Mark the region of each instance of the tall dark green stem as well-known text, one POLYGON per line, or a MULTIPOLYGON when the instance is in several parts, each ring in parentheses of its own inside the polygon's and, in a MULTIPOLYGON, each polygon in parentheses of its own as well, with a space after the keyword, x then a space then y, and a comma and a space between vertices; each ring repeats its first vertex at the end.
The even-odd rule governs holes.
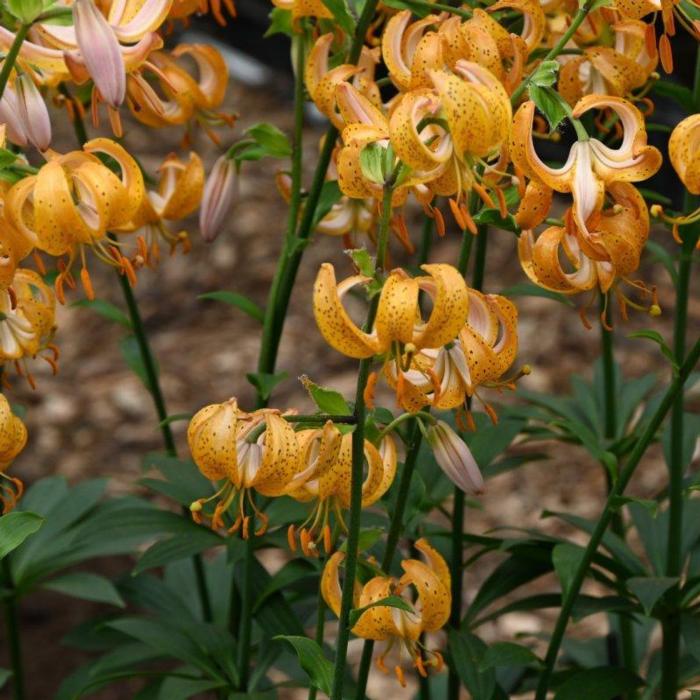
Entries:
MULTIPOLYGON (((167 454, 172 457, 177 457, 177 449, 171 427, 167 421, 168 413, 165 401, 160 384, 156 363, 148 339, 135 295, 126 275, 116 272, 127 307, 132 329, 137 342, 142 363, 147 381, 147 389, 151 395, 159 422, 162 438, 167 454)), ((201 555, 193 555, 192 560, 196 582, 203 618, 206 622, 212 620, 212 611, 201 555)), ((109 234, 110 239, 114 240, 113 234, 109 234)))
POLYGON ((697 339, 690 352, 683 363, 677 376, 673 381, 636 444, 618 478, 612 487, 604 508, 591 535, 589 542, 577 566, 568 588, 563 595, 562 604, 549 644, 545 660, 545 665, 539 679, 536 694, 536 700, 545 700, 551 677, 570 616, 589 567, 616 509, 618 500, 622 496, 642 457, 655 436, 661 424, 682 390, 684 384, 700 358, 700 339, 697 339))
MULTIPOLYGON (((4 600, 5 623, 10 655, 10 660, 12 672, 11 686, 14 700, 24 700, 25 695, 24 688, 24 678, 18 610, 18 600, 11 592, 4 600)), ((4 585, 14 592, 14 584, 8 559, 4 558, 2 562, 4 585)))
MULTIPOLYGON (((319 647, 323 647, 326 611, 326 606, 321 589, 320 584, 317 603, 318 606, 315 633, 315 640, 319 647)), ((316 686, 312 685, 309 687, 308 700, 316 700, 318 690, 316 686)))
POLYGON ((9 78, 14 67, 22 45, 26 37, 31 25, 26 24, 22 24, 17 31, 15 38, 4 60, 0 74, 0 99, 3 95, 9 78))
MULTIPOLYGON (((682 573, 683 563, 681 546, 683 525, 683 475, 685 467, 683 455, 684 431, 684 407, 682 392, 674 403, 671 413, 669 471, 669 508, 666 571, 666 576, 677 577, 682 573)), ((661 696, 662 700, 676 699, 679 673, 681 624, 679 587, 675 586, 665 595, 668 612, 662 623, 662 667, 661 696)), ((683 242, 677 272, 675 296, 676 304, 674 320, 673 352, 676 362, 680 363, 685 354, 689 296, 693 253, 700 230, 699 225, 695 224, 681 229, 683 242)), ((700 99, 700 49, 696 54, 693 96, 696 105, 700 99)), ((698 198, 685 191, 683 213, 688 214, 698 206, 698 198)))
MULTIPOLYGON (((601 298, 601 322, 600 327, 604 393, 604 434, 607 441, 612 443, 617 435, 617 386, 614 353, 614 332, 612 328, 610 309, 604 294, 601 298)), ((624 666, 630 670, 635 670, 636 660, 635 642, 632 619, 626 615, 619 615, 617 618, 620 631, 619 645, 621 654, 618 654, 618 636, 611 632, 610 640, 611 646, 611 661, 621 656, 624 666)), ((620 511, 614 513, 611 522, 611 528, 614 534, 624 540, 626 536, 624 522, 620 511)), ((606 465, 602 464, 603 469, 605 470, 609 492, 613 484, 613 477, 606 465)), ((629 695, 634 698, 634 693, 629 695)))
MULTIPOLYGON (((454 490, 451 530, 451 556, 450 561, 451 583, 451 606, 449 624, 453 629, 459 629, 461 622, 461 618, 463 591, 463 533, 464 527, 465 493, 456 486, 454 490)), ((476 249, 472 285, 473 289, 482 290, 485 268, 488 230, 487 226, 480 226, 476 237, 467 230, 463 231, 463 237, 458 264, 458 268, 462 275, 466 274, 475 237, 476 239, 476 249)), ((451 666, 448 670, 448 700, 458 700, 460 692, 461 682, 455 670, 451 666)), ((472 198, 470 209, 475 206, 475 198, 472 198)))
MULTIPOLYGON (((364 461, 365 423, 366 414, 365 392, 373 357, 360 360, 357 382, 354 411, 356 426, 352 436, 352 454, 350 516, 346 546, 345 577, 342 591, 334 674, 331 695, 331 700, 342 700, 344 679, 350 630, 349 617, 352 606, 357 564, 361 514, 362 488, 364 461)), ((377 253, 376 268, 381 272, 385 266, 393 187, 385 184, 382 202, 381 216, 377 237, 377 253)), ((365 327, 367 331, 372 328, 378 307, 379 295, 375 295, 372 300, 365 327)))

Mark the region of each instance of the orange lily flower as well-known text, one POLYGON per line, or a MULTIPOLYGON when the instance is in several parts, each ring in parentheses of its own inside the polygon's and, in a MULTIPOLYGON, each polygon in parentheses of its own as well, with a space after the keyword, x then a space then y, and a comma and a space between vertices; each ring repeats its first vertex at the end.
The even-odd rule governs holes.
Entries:
POLYGON ((208 405, 200 410, 189 422, 187 437, 193 460, 203 475, 213 481, 225 481, 222 487, 211 497, 198 499, 190 507, 194 521, 201 522, 203 516, 210 519, 212 529, 226 528, 224 517, 232 505, 238 512, 227 532, 233 533, 241 529, 244 538, 248 538, 252 515, 247 514, 250 507, 261 524, 254 534, 264 534, 269 518, 256 507, 250 492, 255 491, 265 496, 278 496, 283 494, 298 471, 299 457, 299 446, 294 430, 276 409, 263 409, 248 413, 239 409, 236 399, 232 398, 224 403, 208 405), (203 507, 216 499, 217 503, 213 513, 206 514, 203 507))
POLYGON ((169 54, 161 51, 155 52, 149 57, 149 67, 155 68, 158 81, 164 97, 160 96, 143 75, 145 69, 131 74, 127 78, 128 103, 134 117, 146 125, 158 128, 173 125, 185 124, 193 119, 202 126, 215 143, 219 142, 218 136, 211 130, 212 126, 226 125, 232 126, 235 121, 235 116, 215 111, 224 100, 228 79, 228 68, 219 51, 214 47, 202 44, 180 44, 169 54), (199 78, 192 77, 176 60, 186 56, 194 60, 199 78))
POLYGON ((49 354, 41 357, 49 363, 55 373, 57 369, 56 361, 58 356, 57 350, 51 343, 55 330, 55 296, 39 274, 31 270, 19 268, 15 271, 11 285, 0 291, 0 364, 10 361, 14 363, 18 374, 27 378, 30 386, 35 387, 33 376, 27 368, 27 360, 35 357, 42 351, 48 348, 49 354))
POLYGON ((395 351, 398 345, 407 352, 414 353, 423 348, 436 348, 453 341, 467 317, 468 296, 465 281, 456 269, 447 264, 429 264, 421 267, 428 275, 411 279, 401 268, 392 271, 382 288, 373 330, 369 333, 362 330, 353 322, 342 303, 343 298, 351 289, 370 282, 369 278, 359 275, 352 276, 337 284, 332 264, 324 263, 319 270, 314 287, 313 305, 316 322, 326 342, 341 353, 358 359, 395 351), (421 318, 418 300, 421 289, 433 298, 433 310, 426 321, 421 318))
POLYGON ((160 178, 157 190, 147 192, 138 211, 128 225, 119 231, 132 231, 136 234, 138 242, 138 263, 156 267, 160 258, 160 239, 169 244, 172 255, 179 244, 185 253, 189 252, 190 246, 186 230, 175 234, 170 229, 168 224, 185 218, 197 210, 202 199, 205 175, 202 161, 196 153, 191 152, 187 163, 183 162, 174 154, 168 156, 159 169, 160 178))
POLYGON ((63 300, 63 283, 70 280, 70 268, 77 255, 81 256, 82 268, 81 277, 87 296, 92 298, 92 289, 85 261, 84 246, 90 246, 104 262, 124 268, 128 274, 133 274, 131 267, 112 245, 105 242, 107 232, 127 226, 141 207, 145 190, 142 173, 136 161, 118 144, 108 139, 98 138, 87 142, 81 151, 74 151, 63 155, 52 153, 36 175, 24 178, 15 184, 6 195, 5 212, 12 225, 36 248, 55 256, 68 255, 69 259, 56 280, 56 289, 59 300, 63 300), (96 153, 108 155, 115 161, 121 173, 116 175, 100 161, 96 153))
MULTIPOLYGON (((299 530, 299 537, 304 554, 317 557, 319 541, 323 540, 326 552, 330 554, 332 548, 330 518, 331 512, 335 513, 336 520, 343 530, 347 531, 341 510, 349 508, 352 464, 352 433, 342 435, 329 420, 323 428, 302 430, 296 433, 300 449, 299 471, 288 485, 286 493, 296 500, 303 502, 316 501, 312 511, 299 530)), ((367 475, 362 486, 362 507, 368 507, 380 499, 393 483, 397 465, 396 445, 389 435, 379 451, 370 441, 365 440, 364 454, 367 465, 367 475)), ((296 528, 293 524, 289 529, 289 543, 296 549, 296 528)))
POLYGON ((23 494, 24 486, 20 479, 8 476, 5 471, 10 464, 25 447, 27 440, 27 430, 22 420, 12 413, 11 407, 6 397, 0 393, 0 502, 2 506, 1 513, 5 514, 12 510, 23 494))
POLYGON ((476 290, 468 289, 469 301, 469 310, 466 322, 451 343, 439 348, 426 348, 415 354, 410 364, 402 366, 400 362, 386 362, 384 371, 390 385, 397 387, 400 404, 407 411, 417 411, 427 405, 443 410, 465 407, 467 399, 476 396, 482 400, 491 416, 495 417, 494 410, 477 394, 479 387, 492 388, 510 387, 517 377, 505 380, 501 379, 515 359, 518 347, 517 324, 517 309, 511 301, 500 295, 486 295, 476 290))
MULTIPOLYGON (((404 559, 400 564, 405 573, 398 579, 391 576, 376 575, 363 585, 354 581, 354 607, 359 608, 375 603, 391 595, 403 596, 410 610, 378 605, 365 611, 351 630, 359 637, 388 643, 376 661, 378 668, 387 673, 385 658, 395 647, 398 652, 398 662, 393 669, 402 687, 406 685, 402 665, 403 655, 406 654, 421 676, 426 677, 430 667, 440 672, 444 660, 439 652, 425 648, 420 640, 421 634, 439 631, 448 620, 451 602, 450 574, 445 559, 422 537, 414 544, 426 560, 404 559), (416 602, 405 594, 413 587, 418 597, 416 602)), ((337 552, 330 557, 324 568, 321 581, 321 592, 326 603, 336 615, 340 615, 341 599, 341 589, 339 577, 340 566, 345 556, 342 552, 337 552)), ((352 585, 347 580, 344 585, 352 585)))
POLYGON ((573 217, 584 241, 595 246, 589 227, 595 225, 595 220, 602 210, 606 188, 613 182, 635 182, 645 180, 656 172, 661 165, 662 157, 657 149, 648 145, 643 116, 635 106, 622 98, 609 96, 590 95, 581 99, 572 110, 573 117, 577 118, 591 109, 611 109, 617 114, 622 125, 623 137, 621 144, 617 149, 610 148, 597 139, 592 138, 577 140, 572 146, 566 163, 560 168, 553 168, 545 164, 536 153, 532 137, 535 106, 531 100, 521 105, 515 116, 511 144, 511 157, 514 164, 530 178, 541 181, 558 192, 571 193, 573 198, 573 217))
POLYGON ((611 26, 615 37, 613 47, 599 46, 584 48, 582 56, 564 56, 559 59, 562 64, 558 85, 559 92, 572 106, 586 94, 603 94, 625 97, 629 95, 631 91, 644 85, 656 67, 657 55, 649 56, 645 38, 645 25, 640 21, 628 20, 611 26))
POLYGON ((174 20, 186 20, 193 14, 205 14, 210 12, 217 23, 221 26, 226 26, 227 23, 223 13, 224 7, 233 19, 237 16, 235 5, 232 0, 174 0, 167 18, 174 20))

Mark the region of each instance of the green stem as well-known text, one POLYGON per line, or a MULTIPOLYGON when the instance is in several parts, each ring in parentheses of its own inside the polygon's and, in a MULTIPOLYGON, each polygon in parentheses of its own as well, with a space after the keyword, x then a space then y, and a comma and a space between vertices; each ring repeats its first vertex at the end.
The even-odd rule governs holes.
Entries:
MULTIPOLYGON (((10 661, 13 675, 11 681, 14 700, 24 700, 25 695, 24 688, 24 678, 22 656, 19 618, 18 613, 18 601, 14 594, 7 596, 4 602, 5 614, 5 621, 10 654, 10 661)), ((10 589, 15 590, 8 558, 4 558, 2 562, 5 585, 10 589)))
MULTIPOLYGON (((352 457, 351 480, 350 516, 346 546, 345 575, 342 591, 334 675, 330 700, 342 700, 344 679, 350 630, 349 617, 353 601, 354 584, 356 575, 361 515, 362 487, 364 464, 364 452, 366 408, 364 394, 373 358, 369 357, 360 361, 356 392, 354 413, 357 424, 352 435, 352 457)), ((394 189, 389 185, 385 185, 382 201, 382 207, 377 238, 377 255, 376 268, 381 271, 385 265, 386 245, 392 208, 391 203, 394 189)), ((379 295, 374 295, 364 329, 368 330, 372 328, 378 307, 379 295)))
MULTIPOLYGON (((451 530, 451 556, 450 560, 451 582, 451 605, 449 623, 453 629, 458 630, 461 624, 462 601, 463 595, 463 563, 462 559, 465 503, 465 493, 456 486, 454 490, 451 530)), ((481 225, 478 229, 477 237, 465 230, 463 234, 463 240, 458 263, 458 269, 464 275, 467 269, 474 239, 476 237, 476 251, 473 274, 472 287, 480 291, 483 285, 488 237, 488 227, 481 225)), ((452 700, 457 700, 460 694, 461 682, 458 675, 451 666, 448 670, 448 684, 447 699, 452 700)), ((474 197, 470 205, 474 206, 474 197)))
POLYGON ((545 665, 538 682, 535 700, 545 700, 550 681, 564 634, 572 611, 589 567, 617 507, 618 499, 624 492, 640 461, 656 434, 661 424, 677 398, 682 392, 684 383, 700 358, 700 337, 696 341, 681 367, 679 373, 672 383, 631 453, 624 467, 609 494, 603 510, 592 533, 587 546, 577 566, 568 588, 563 594, 562 605, 549 644, 545 659, 545 665))
MULTIPOLYGON (((132 329, 138 345, 140 355, 147 381, 147 388, 152 398, 159 422, 162 438, 167 454, 172 457, 177 457, 177 449, 171 427, 167 420, 168 414, 166 405, 159 380, 157 368, 140 312, 133 290, 126 276, 117 271, 117 275, 127 307, 132 329)), ((192 559, 203 619, 208 622, 212 620, 212 611, 201 555, 194 555, 192 559)), ((114 241, 114 235, 109 233, 109 238, 114 241)))
POLYGON ((428 262, 432 247, 434 227, 434 220, 426 215, 422 228, 420 245, 418 253, 417 264, 419 266, 428 262))
POLYGON ((4 60, 0 74, 0 98, 2 98, 8 81, 17 59, 19 52, 31 26, 30 24, 21 24, 16 34, 15 38, 4 60))
MULTIPOLYGON (((606 303, 606 296, 602 294, 601 301, 601 324, 600 324, 604 390, 604 435, 609 444, 616 438, 618 429, 617 420, 617 387, 614 354, 614 333, 612 329, 610 308, 606 303)), ((636 653, 632 619, 624 614, 617 616, 620 633, 619 644, 624 667, 634 672, 636 664, 636 653)), ((627 537, 622 514, 618 511, 613 514, 611 522, 611 531, 623 540, 627 537)), ((603 463, 609 492, 613 484, 613 476, 603 463)), ((614 646, 614 650, 616 657, 618 641, 615 634, 611 634, 611 642, 614 646)), ((635 697, 632 692, 629 697, 635 697)))
MULTIPOLYGON (((392 567, 393 561, 403 527, 405 510, 409 495, 412 477, 416 464, 422 440, 422 434, 417 421, 414 421, 409 434, 408 445, 405 462, 400 474, 400 478, 384 555, 381 565, 382 570, 388 573, 392 567)), ((356 700, 364 700, 374 646, 374 642, 370 640, 365 640, 358 673, 356 689, 356 700)))
MULTIPOLYGON (((683 565, 682 549, 683 511, 683 474, 686 467, 683 458, 684 428, 684 416, 683 393, 675 401, 672 408, 670 430, 668 532, 665 575, 671 577, 677 577, 682 573, 683 565)), ((662 663, 661 700, 676 699, 679 673, 681 621, 680 608, 680 589, 675 585, 664 598, 669 612, 662 621, 662 663)), ((683 240, 676 283, 676 306, 674 320, 673 352, 675 361, 680 364, 685 354, 689 296, 693 252, 700 230, 697 224, 680 229, 683 240)), ((696 101, 700 96, 700 49, 696 55, 693 95, 696 101)), ((684 198, 684 212, 689 213, 697 207, 697 199, 686 190, 684 198)))
MULTIPOLYGON (((556 58, 564 49, 566 45, 586 18, 591 9, 594 4, 594 0, 586 0, 585 4, 578 10, 572 21, 570 26, 557 43, 544 57, 542 61, 552 60, 556 58)), ((538 68, 535 68, 520 84, 511 95, 511 104, 515 106, 524 92, 527 88, 532 77, 538 68)))

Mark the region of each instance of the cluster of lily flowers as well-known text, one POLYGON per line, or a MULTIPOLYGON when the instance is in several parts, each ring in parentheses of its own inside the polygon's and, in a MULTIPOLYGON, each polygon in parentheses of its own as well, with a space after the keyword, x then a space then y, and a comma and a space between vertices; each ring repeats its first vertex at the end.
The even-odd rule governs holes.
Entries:
MULTIPOLYGON (((316 225, 319 233, 341 237, 348 249, 375 242, 382 201, 389 200, 391 229, 409 254, 414 251, 403 211, 416 204, 432 219, 438 236, 446 236, 453 221, 465 235, 478 233, 478 209, 517 222, 519 259, 526 276, 539 287, 564 294, 615 295, 624 318, 629 306, 659 314, 654 288, 634 278, 651 225, 647 205, 635 184, 657 173, 663 156, 647 142, 645 120, 654 108, 648 96, 658 65, 670 72, 676 21, 697 37, 700 27, 674 0, 618 0, 592 10, 557 54, 550 93, 576 130, 576 138, 562 166, 547 165, 537 153, 535 142, 560 138, 537 111, 533 78, 543 58, 565 37, 578 4, 569 0, 502 0, 483 8, 466 6, 420 16, 380 4, 356 64, 344 63, 349 40, 321 0, 272 0, 309 47, 303 73, 308 96, 336 129, 327 180, 336 180, 342 196, 316 225), (568 196, 562 218, 551 218, 555 192, 568 196), (664 31, 657 39, 654 18, 661 12, 664 31), (631 300, 622 283, 646 302, 631 300)), ((64 154, 53 150, 48 98, 74 121, 88 112, 96 127, 105 113, 114 137, 121 137, 123 109, 146 127, 181 126, 185 147, 197 125, 219 143, 216 127, 232 127, 235 117, 220 110, 228 79, 225 61, 212 46, 182 44, 167 51, 163 43, 172 23, 209 9, 221 24, 236 11, 230 0, 63 0, 55 4, 32 0, 37 15, 0 30, 0 51, 10 52, 20 31, 28 30, 0 104, 0 153, 9 154, 0 192, 0 361, 35 383, 26 361, 41 356, 56 370, 55 307, 79 281, 88 299, 95 298, 88 262, 95 257, 135 283, 140 268, 157 266, 162 245, 187 252, 191 242, 179 222, 199 209, 203 239, 214 240, 235 198, 236 146, 218 160, 206 182, 202 160, 194 153, 167 156, 153 186, 136 159, 116 140, 99 136, 64 154), (72 12, 72 24, 53 24, 49 16, 58 9, 72 12), (47 275, 46 258, 52 259, 56 274, 47 275)), ((327 344, 348 357, 374 362, 364 399, 371 409, 380 377, 393 390, 404 415, 415 417, 444 473, 465 493, 478 494, 484 487, 479 468, 460 434, 426 409, 455 412, 455 422, 463 431, 476 429, 471 407, 477 399, 495 423, 498 417, 483 392, 510 388, 530 367, 512 371, 518 350, 517 309, 509 299, 468 287, 462 272, 450 264, 424 264, 417 275, 405 268, 353 272, 338 282, 334 266, 325 262, 318 271, 313 296, 314 318, 327 344), (355 323, 343 303, 350 294, 376 299, 376 310, 366 328, 355 323)), ((187 438, 195 464, 218 489, 190 505, 193 518, 222 532, 261 537, 270 523, 260 500, 285 496, 310 505, 308 518, 287 531, 291 551, 327 557, 320 587, 330 609, 340 611, 343 552, 337 547, 351 499, 352 435, 349 427, 320 419, 309 427, 295 422, 296 412, 267 408, 246 412, 233 399, 202 408, 190 421, 187 438)), ((361 562, 361 580, 353 582, 356 608, 393 595, 405 596, 407 610, 378 605, 365 611, 353 627, 355 635, 389 643, 377 662, 384 671, 386 652, 398 646, 422 675, 443 665, 441 655, 422 646, 421 635, 441 629, 450 611, 450 573, 442 556, 423 539, 414 544, 425 560, 405 559, 401 578, 386 575, 371 558, 361 562)), ((374 506, 392 486, 400 460, 395 427, 401 416, 364 443, 363 509, 374 506)), ((12 509, 23 485, 4 471, 26 444, 26 428, 0 395, 0 481, 3 510, 12 509)), ((688 191, 700 195, 700 114, 679 123, 670 140, 669 158, 688 191)), ((675 217, 656 205, 650 213, 674 227, 700 219, 700 211, 675 217)), ((284 196, 291 195, 290 176, 280 172, 277 185, 284 196)), ((402 662, 393 669, 404 684, 402 662)))

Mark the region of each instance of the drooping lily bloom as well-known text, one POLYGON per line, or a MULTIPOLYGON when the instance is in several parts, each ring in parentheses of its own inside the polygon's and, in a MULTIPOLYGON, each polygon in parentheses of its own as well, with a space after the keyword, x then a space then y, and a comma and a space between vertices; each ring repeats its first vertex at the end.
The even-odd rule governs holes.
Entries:
POLYGON ((461 437, 444 421, 439 420, 428 428, 427 440, 433 451, 436 461, 450 481, 466 494, 483 494, 484 481, 478 466, 469 448, 461 437))
POLYGON ((130 74, 127 79, 128 104, 135 118, 146 125, 158 128, 173 125, 182 125, 194 120, 203 127, 215 143, 219 141, 218 137, 210 128, 216 126, 231 125, 236 121, 234 116, 216 111, 224 99, 228 80, 228 70, 224 59, 215 47, 201 44, 180 44, 169 54, 162 51, 152 53, 149 58, 149 66, 154 66, 158 70, 155 74, 162 96, 144 76, 148 68, 130 74), (198 74, 195 78, 177 61, 182 57, 190 57, 194 62, 198 74))
MULTIPOLYGON (((322 539, 326 551, 329 555, 332 549, 331 528, 331 513, 335 514, 336 522, 347 531, 341 510, 350 508, 352 463, 352 433, 342 435, 329 420, 323 428, 303 430, 296 433, 300 449, 299 471, 288 485, 286 493, 300 502, 315 502, 311 513, 299 529, 299 538, 303 552, 307 555, 315 556, 319 554, 318 544, 322 539)), ((367 466, 367 474, 362 485, 362 507, 368 507, 384 495, 393 482, 397 466, 396 447, 390 435, 381 452, 369 441, 365 439, 364 456, 367 466)), ((290 545, 295 550, 297 528, 292 524, 288 532, 290 545)))
POLYGON ((11 463, 24 448, 27 441, 27 430, 22 420, 12 413, 11 407, 6 397, 0 393, 0 502, 2 506, 0 513, 5 514, 12 510, 23 494, 24 488, 22 481, 17 478, 8 476, 5 472, 7 468, 11 463))
POLYGON ((18 77, 13 85, 7 85, 0 101, 0 120, 7 125, 7 138, 21 148, 31 144, 41 151, 47 150, 50 145, 52 136, 50 119, 47 107, 41 94, 31 78, 27 74, 23 74, 18 77))
MULTIPOLYGON (((398 579, 391 576, 375 576, 362 585, 355 581, 353 607, 360 608, 375 603, 391 595, 401 596, 408 604, 409 610, 379 605, 372 607, 364 612, 351 630, 355 635, 362 638, 386 642, 386 646, 376 661, 377 668, 388 673, 385 661, 394 648, 399 656, 393 670, 402 686, 406 686, 402 664, 405 653, 421 676, 426 677, 429 669, 440 671, 443 666, 442 655, 437 651, 427 649, 420 640, 421 634, 435 632, 441 629, 448 620, 451 602, 450 574, 445 559, 422 537, 414 545, 424 557, 424 561, 413 559, 404 559, 400 564, 405 573, 398 579), (416 592, 417 601, 408 595, 412 588, 416 592)), ((341 601, 340 567, 345 556, 342 552, 335 552, 324 566, 321 582, 321 592, 326 603, 336 615, 340 615, 341 601)), ((352 585, 346 580, 343 585, 352 585)))
POLYGON ((44 282, 39 274, 31 270, 19 268, 15 272, 11 286, 0 290, 0 364, 13 361, 18 374, 25 377, 31 386, 35 387, 34 379, 27 366, 27 361, 46 349, 50 352, 40 357, 48 362, 55 374, 57 370, 56 362, 58 357, 57 349, 51 343, 55 330, 55 297, 52 291, 44 282))
POLYGON ((544 288, 569 295, 598 288, 604 295, 613 290, 625 318, 627 305, 657 315, 658 309, 654 289, 630 277, 638 268, 641 254, 649 232, 649 217, 645 200, 634 186, 625 182, 616 182, 609 185, 607 190, 611 203, 596 217, 594 230, 587 239, 577 229, 570 214, 565 215, 566 226, 551 226, 536 237, 532 230, 524 230, 517 243, 521 265, 531 281, 544 288), (651 306, 643 307, 629 299, 619 287, 622 282, 637 290, 642 296, 651 298, 651 306))
POLYGON ((213 242, 219 234, 228 215, 235 203, 237 191, 237 177, 236 164, 226 153, 218 158, 206 180, 199 216, 199 226, 202 237, 206 243, 213 242))
POLYGON ((384 371, 390 385, 395 387, 400 404, 406 411, 417 411, 427 405, 443 410, 456 409, 465 410, 466 400, 477 395, 495 421, 495 412, 478 393, 479 388, 511 388, 516 378, 530 370, 524 369, 516 377, 504 380, 503 376, 515 360, 518 346, 517 325, 517 310, 514 304, 503 296, 482 293, 468 288, 469 306, 467 320, 453 341, 440 348, 428 348, 416 353, 408 365, 390 361, 385 364, 384 371))
POLYGON ((299 444, 293 429, 277 410, 263 409, 248 413, 239 409, 236 399, 232 398, 224 403, 208 405, 200 410, 189 422, 187 437, 193 460, 203 475, 212 481, 224 481, 223 485, 211 497, 198 499, 190 507, 194 519, 200 523, 203 517, 209 518, 212 529, 225 529, 229 533, 234 533, 241 529, 244 539, 250 535, 251 518, 256 517, 260 524, 254 534, 259 535, 266 531, 268 519, 255 505, 251 492, 255 491, 265 496, 278 496, 283 494, 299 469, 299 444), (213 513, 205 513, 205 506, 215 500, 216 504, 213 513), (232 508, 233 524, 229 526, 225 518, 232 508))
POLYGON ((483 190, 477 181, 476 166, 483 159, 497 155, 508 137, 512 113, 509 99, 502 85, 491 72, 477 63, 457 61, 454 74, 443 71, 433 71, 429 74, 435 90, 415 90, 404 95, 393 111, 390 122, 391 143, 402 161, 416 171, 433 193, 456 198, 458 203, 474 187, 483 194, 483 190))
POLYGON ((190 244, 186 231, 173 232, 170 228, 170 223, 182 220, 197 210, 202 199, 204 184, 204 168, 201 160, 196 153, 191 151, 188 162, 183 162, 174 153, 168 156, 159 169, 160 177, 157 190, 148 191, 142 202, 142 206, 123 231, 133 231, 137 238, 139 263, 153 267, 157 266, 160 256, 160 241, 165 241, 169 246, 172 255, 179 244, 185 253, 189 252, 190 244))
POLYGON ((204 14, 210 12, 217 23, 221 26, 226 26, 227 22, 223 12, 224 7, 232 18, 236 18, 237 14, 233 0, 174 0, 167 18, 174 20, 186 20, 193 14, 204 14))
POLYGON ((645 25, 640 21, 628 20, 612 26, 615 38, 613 47, 599 46, 584 48, 582 56, 562 56, 558 59, 563 64, 560 71, 558 89, 560 93, 572 106, 586 94, 603 94, 624 97, 628 96, 631 91, 644 85, 656 67, 658 57, 649 55, 645 38, 645 25))
POLYGON ((68 255, 69 260, 56 280, 56 289, 59 300, 63 299, 63 284, 69 277, 71 266, 76 256, 80 255, 82 265, 81 278, 88 297, 93 295, 82 246, 90 246, 104 262, 117 266, 131 268, 114 247, 105 242, 107 232, 116 230, 129 224, 141 206, 145 191, 142 173, 136 161, 118 144, 108 139, 98 138, 87 142, 81 151, 74 151, 63 155, 51 153, 48 161, 37 174, 20 180, 7 192, 5 206, 6 215, 15 228, 36 248, 54 256, 68 255), (101 162, 96 153, 106 154, 115 162, 121 172, 115 173, 101 162))
MULTIPOLYGON (((94 0, 76 0, 73 4, 74 26, 35 25, 32 31, 33 41, 24 41, 19 55, 23 61, 46 74, 54 83, 68 74, 76 83, 81 84, 92 78, 95 86, 93 93, 93 114, 96 119, 98 102, 103 101, 107 104, 114 134, 121 135, 121 125, 118 110, 126 95, 126 74, 143 66, 151 52, 162 46, 162 40, 156 31, 167 18, 173 0, 145 0, 139 3, 113 0, 104 14, 94 0)), ((6 51, 15 36, 6 29, 0 28, 0 44, 6 51)))
POLYGON ((468 304, 467 290, 463 278, 454 267, 444 264, 431 264, 421 266, 427 275, 411 279, 402 269, 393 270, 383 285, 373 330, 368 333, 360 329, 352 320, 343 305, 343 297, 352 289, 370 282, 369 278, 359 275, 352 276, 337 284, 333 265, 324 262, 319 271, 314 288, 313 306, 317 325, 327 343, 343 354, 360 359, 383 353, 405 352, 414 353, 423 348, 437 348, 450 342, 455 338, 466 319, 468 304), (426 321, 422 319, 418 302, 419 293, 422 289, 432 298, 433 309, 426 321))
MULTIPOLYGON (((443 53, 447 67, 454 69, 458 61, 463 60, 478 64, 487 69, 500 81, 509 95, 521 81, 528 55, 528 42, 533 42, 536 38, 540 21, 537 17, 532 21, 525 21, 523 26, 527 40, 509 32, 504 28, 485 11, 477 8, 473 12, 472 18, 462 23, 458 17, 452 17, 444 21, 439 28, 439 33, 443 41, 443 53)), ((530 9, 537 13, 532 4, 528 3, 530 9)), ((518 3, 523 9, 525 3, 518 3)))
POLYGON ((525 102, 518 110, 515 116, 511 144, 511 157, 514 164, 530 178, 541 181, 556 191, 572 194, 574 219, 584 241, 591 245, 595 245, 589 229, 603 208, 606 186, 613 182, 638 182, 646 179, 655 173, 661 165, 662 157, 658 149, 648 145, 643 116, 635 106, 622 98, 597 95, 590 95, 581 99, 572 110, 573 117, 578 118, 591 109, 610 109, 619 117, 623 131, 622 142, 618 148, 611 148, 594 138, 576 141, 572 146, 566 163, 559 169, 545 165, 536 152, 533 141, 533 120, 536 108, 532 101, 525 102))

